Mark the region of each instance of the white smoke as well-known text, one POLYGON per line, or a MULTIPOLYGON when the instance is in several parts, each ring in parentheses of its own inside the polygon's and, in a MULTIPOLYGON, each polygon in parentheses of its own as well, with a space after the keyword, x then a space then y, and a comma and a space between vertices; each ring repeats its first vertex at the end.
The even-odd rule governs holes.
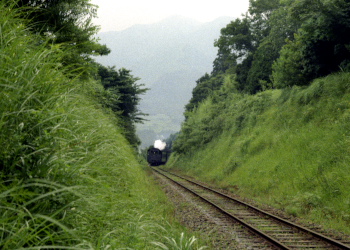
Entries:
POLYGON ((158 148, 160 150, 164 150, 166 146, 166 143, 160 140, 156 140, 154 143, 154 148, 158 148))

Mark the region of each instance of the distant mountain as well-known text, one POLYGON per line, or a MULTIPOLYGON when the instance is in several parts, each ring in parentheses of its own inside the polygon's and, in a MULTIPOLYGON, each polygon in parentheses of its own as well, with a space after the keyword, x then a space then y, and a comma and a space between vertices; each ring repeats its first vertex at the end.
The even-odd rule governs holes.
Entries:
POLYGON ((116 68, 126 68, 132 70, 132 74, 142 79, 137 83, 143 83, 150 89, 143 97, 140 106, 141 111, 150 115, 146 118, 150 120, 144 124, 138 125, 137 132, 142 142, 142 147, 152 145, 154 140, 168 137, 172 133, 179 131, 183 116, 184 106, 188 103, 196 81, 207 72, 210 73, 212 69, 212 64, 216 56, 217 50, 213 45, 215 40, 219 38, 221 28, 225 27, 233 18, 223 17, 208 23, 201 23, 191 19, 178 16, 174 16, 154 24, 144 25, 137 25, 125 30, 99 33, 100 43, 107 45, 112 51, 108 56, 95 59, 105 66, 116 66, 116 68))

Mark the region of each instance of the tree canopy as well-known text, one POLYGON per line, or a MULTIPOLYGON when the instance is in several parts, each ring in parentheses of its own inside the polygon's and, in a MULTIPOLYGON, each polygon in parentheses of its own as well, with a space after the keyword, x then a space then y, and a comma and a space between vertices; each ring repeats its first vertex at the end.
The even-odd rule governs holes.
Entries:
POLYGON ((297 85, 306 85, 313 79, 324 76, 337 71, 349 71, 350 67, 350 38, 348 34, 350 33, 350 2, 345 0, 327 1, 318 1, 303 0, 295 1, 290 7, 290 15, 293 20, 300 20, 300 27, 293 40, 289 40, 287 44, 282 48, 280 57, 276 61, 273 68, 273 75, 277 87, 297 85), (296 75, 292 79, 290 75, 296 75))
POLYGON ((147 89, 143 88, 141 84, 135 83, 140 79, 131 75, 131 71, 124 68, 118 70, 113 67, 105 67, 95 62, 92 56, 101 55, 106 55, 111 52, 107 46, 99 43, 96 37, 99 27, 93 24, 92 20, 97 14, 97 10, 98 6, 91 4, 89 0, 19 0, 14 3, 8 3, 9 7, 16 8, 20 14, 22 19, 26 20, 27 29, 41 38, 42 43, 46 43, 49 48, 52 45, 57 45, 63 54, 60 59, 61 64, 68 76, 73 77, 79 77, 85 80, 94 79, 101 83, 103 87, 103 91, 96 89, 95 97, 103 107, 114 112, 119 119, 121 127, 124 128, 124 134, 132 145, 138 146, 140 142, 136 135, 135 127, 135 123, 143 121, 142 114, 138 109, 140 97, 147 89))
POLYGON ((209 96, 216 90, 218 90, 221 86, 223 82, 223 77, 224 76, 220 75, 216 77, 210 77, 210 74, 206 74, 196 81, 197 85, 196 86, 193 90, 192 93, 192 97, 189 102, 185 107, 186 111, 191 111, 196 107, 197 107, 199 103, 206 99, 209 96))
POLYGON ((139 146, 140 142, 136 135, 135 128, 135 123, 140 123, 144 121, 144 114, 139 111, 138 106, 140 99, 140 95, 144 94, 148 89, 142 87, 145 86, 136 82, 140 79, 134 77, 131 73, 131 71, 124 68, 117 70, 113 67, 107 67, 100 65, 98 67, 98 76, 105 90, 104 94, 99 98, 103 105, 117 114, 121 119, 121 125, 125 130, 124 134, 131 144, 135 146, 139 146))
POLYGON ((249 94, 253 94, 271 87, 280 88, 296 85, 307 85, 314 79, 334 72, 350 70, 350 11, 350 2, 346 0, 337 0, 333 1, 323 0, 250 0, 249 11, 240 17, 232 21, 225 27, 221 29, 221 34, 214 44, 218 49, 217 56, 213 63, 213 70, 210 76, 198 80, 197 85, 193 91, 193 96, 190 102, 186 107, 187 111, 192 109, 194 105, 207 96, 208 89, 216 89, 217 81, 213 80, 220 74, 234 74, 237 83, 235 91, 249 94))
POLYGON ((66 53, 62 60, 63 65, 71 69, 71 73, 87 75, 93 71, 91 62, 94 62, 90 55, 107 55, 110 51, 106 45, 99 44, 95 36, 100 28, 92 23, 92 18, 96 17, 97 6, 90 3, 90 0, 18 0, 15 7, 22 9, 22 16, 29 21, 28 27, 34 32, 49 39, 51 43, 59 44, 66 53))

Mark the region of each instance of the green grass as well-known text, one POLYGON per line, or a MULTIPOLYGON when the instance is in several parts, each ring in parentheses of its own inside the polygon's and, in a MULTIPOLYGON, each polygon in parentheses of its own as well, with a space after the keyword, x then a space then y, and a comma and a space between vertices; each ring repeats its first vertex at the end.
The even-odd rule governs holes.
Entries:
MULTIPOLYGON (((208 143, 193 144, 187 148, 196 149, 180 155, 173 155, 169 165, 175 167, 204 180, 213 182, 217 185, 264 203, 283 209, 289 213, 318 223, 330 228, 349 233, 350 219, 350 193, 348 189, 348 184, 350 180, 350 160, 349 156, 350 144, 350 87, 350 73, 340 73, 316 80, 308 87, 295 87, 291 89, 277 90, 269 90, 253 96, 244 96, 230 93, 221 104, 210 103, 208 100, 193 113, 185 125, 199 123, 208 117, 220 120, 224 130, 208 143), (217 113, 215 118, 202 110, 215 109, 217 113), (217 106, 225 108, 217 110, 217 106)), ((198 138, 202 138, 212 131, 199 131, 200 126, 188 128, 194 130, 198 138)), ((183 147, 188 147, 183 139, 183 147)))
POLYGON ((58 63, 65 52, 59 46, 53 47, 30 33, 25 27, 15 11, 8 7, 4 7, 4 2, 0 1, 0 166, 0 249, 155 249, 157 243, 160 249, 167 247, 174 249, 196 249, 200 245, 189 232, 184 236, 185 229, 174 220, 172 208, 164 194, 148 175, 138 160, 134 151, 123 136, 116 117, 110 112, 102 108, 95 99, 96 91, 103 87, 91 79, 82 80, 70 77, 64 67, 58 63), (174 242, 179 242, 178 246, 174 247, 174 242))

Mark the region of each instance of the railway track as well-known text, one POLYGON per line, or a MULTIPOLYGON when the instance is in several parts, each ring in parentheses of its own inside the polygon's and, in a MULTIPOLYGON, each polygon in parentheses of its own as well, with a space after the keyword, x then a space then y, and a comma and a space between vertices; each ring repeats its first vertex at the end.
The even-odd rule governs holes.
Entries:
POLYGON ((259 238, 263 239, 261 248, 269 248, 268 246, 273 248, 284 249, 350 249, 350 245, 331 238, 309 229, 291 222, 236 199, 204 185, 167 171, 157 168, 152 169, 180 186, 207 203, 228 218, 240 224, 259 238))

